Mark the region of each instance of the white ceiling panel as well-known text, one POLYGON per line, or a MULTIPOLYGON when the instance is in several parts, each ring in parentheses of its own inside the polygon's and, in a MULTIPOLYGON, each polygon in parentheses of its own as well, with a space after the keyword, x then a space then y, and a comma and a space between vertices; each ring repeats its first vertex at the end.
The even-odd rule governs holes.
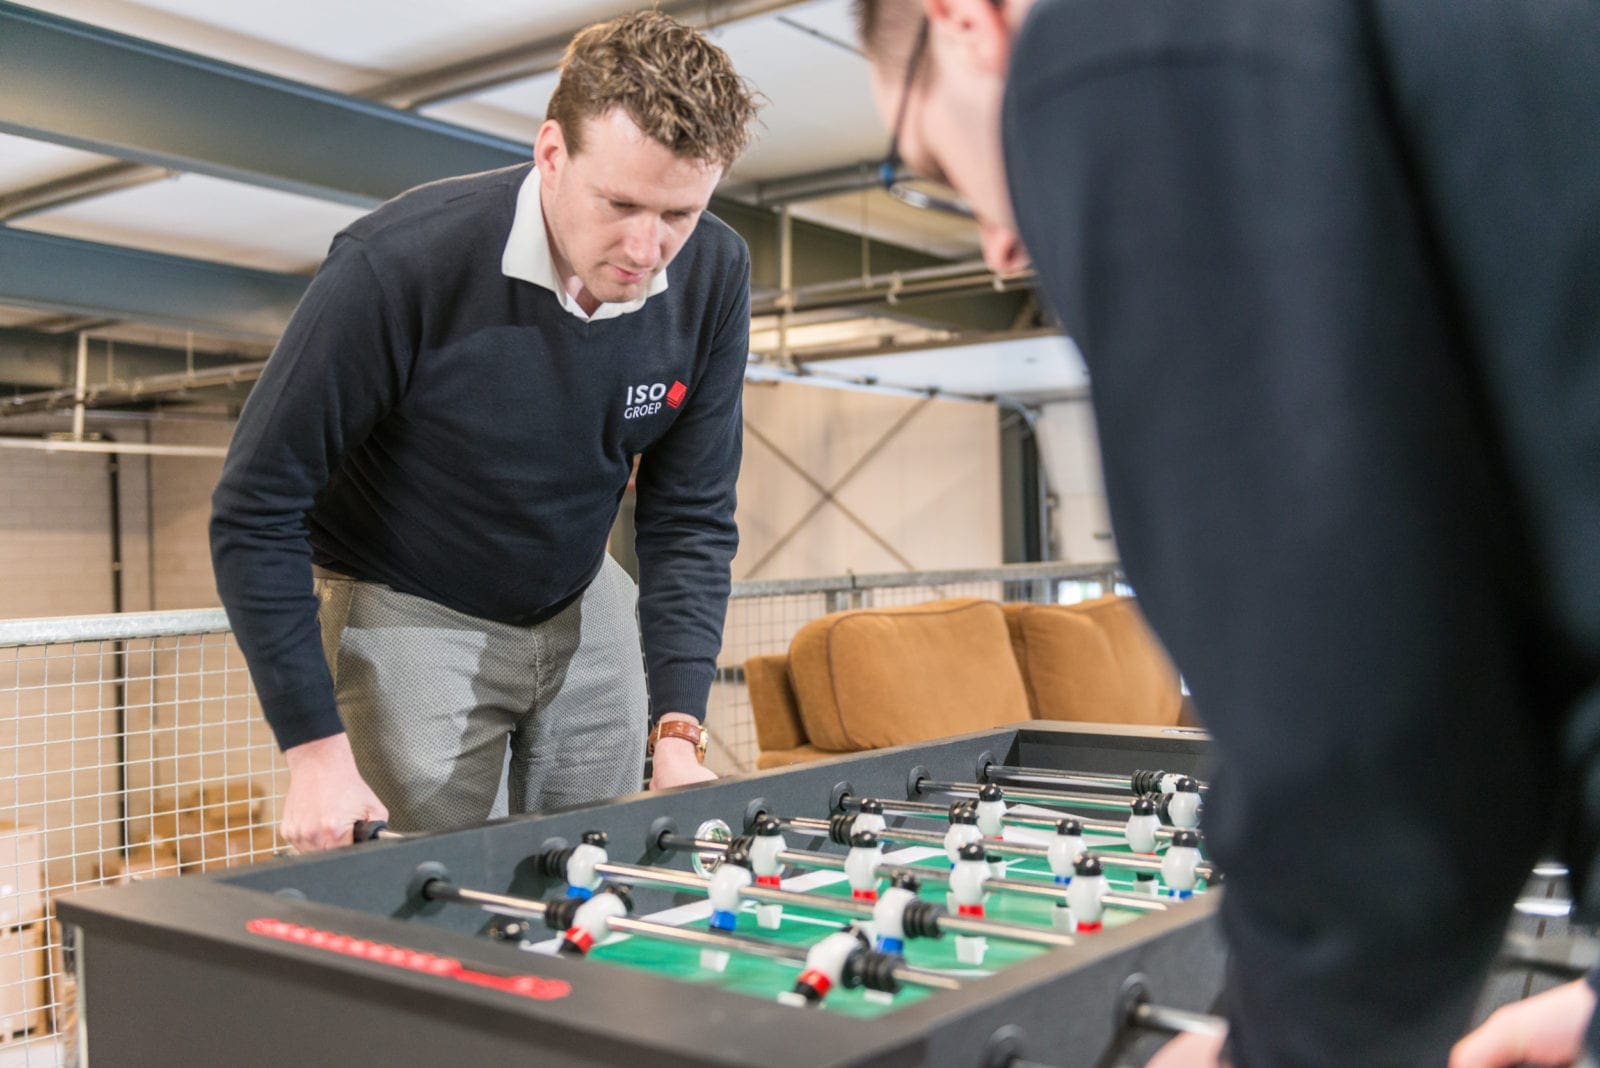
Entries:
POLYGON ((555 71, 540 76, 507 84, 462 100, 443 103, 423 108, 422 112, 431 117, 484 129, 531 143, 538 130, 559 77, 555 71))
POLYGON ((381 78, 424 70, 503 49, 518 42, 532 42, 645 5, 625 0, 453 0, 448 5, 429 0, 286 0, 224 4, 208 0, 35 0, 30 6, 176 47, 350 92, 381 78))
POLYGON ((98 155, 48 143, 0 133, 0 194, 62 177, 76 172, 101 166, 114 161, 98 155))
POLYGON ((434 0, 281 0, 270 3, 219 4, 214 0, 145 0, 146 7, 344 65, 394 73, 409 73, 500 50, 521 42, 531 43, 647 4, 617 0, 456 0, 444 5, 434 0))
POLYGON ((826 9, 837 6, 832 0, 827 4, 801 6, 780 15, 738 23, 715 32, 712 36, 730 55, 738 68, 771 101, 760 116, 764 125, 755 144, 729 176, 740 181, 756 181, 849 164, 881 155, 889 137, 871 104, 867 62, 857 54, 787 23, 806 19, 813 8, 826 9))
MULTIPOLYGON (((225 4, 174 2, 133 3, 126 0, 30 0, 27 6, 129 35, 284 77, 344 92, 354 92, 383 78, 383 72, 333 61, 314 47, 319 31, 306 30, 306 24, 288 15, 285 8, 304 6, 282 2, 225 4), (234 27, 243 15, 245 23, 255 19, 277 24, 277 32, 261 37, 234 27)), ((341 9, 346 5, 334 2, 329 9, 341 9)))
POLYGON ((781 17, 804 27, 815 33, 831 38, 852 50, 858 50, 851 0, 822 0, 799 6, 783 13, 781 17))
POLYGON ((810 373, 858 380, 867 379, 881 385, 915 389, 933 389, 966 394, 999 394, 1039 397, 1072 393, 1087 388, 1088 376, 1081 356, 1070 338, 1046 337, 979 345, 955 347, 912 353, 834 360, 809 365, 810 373))
MULTIPOLYGON (((842 165, 881 155, 889 136, 870 104, 867 64, 857 53, 807 31, 813 22, 831 30, 847 5, 835 0, 821 4, 800 5, 781 14, 747 20, 710 31, 710 37, 729 54, 739 71, 767 97, 753 147, 729 174, 729 181, 756 181, 842 165)), ((554 72, 475 95, 470 101, 453 102, 425 109, 430 116, 490 128, 507 136, 531 139, 543 118, 557 79, 554 72)))
POLYGON ((320 262, 334 233, 365 213, 359 209, 300 196, 197 175, 184 175, 20 219, 14 226, 63 236, 275 271, 305 271, 320 262))

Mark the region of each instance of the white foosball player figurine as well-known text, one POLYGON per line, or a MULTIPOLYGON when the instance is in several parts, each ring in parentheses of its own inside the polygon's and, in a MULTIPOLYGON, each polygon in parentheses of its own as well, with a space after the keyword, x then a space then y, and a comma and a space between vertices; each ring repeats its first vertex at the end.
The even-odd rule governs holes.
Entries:
POLYGON ((841 983, 846 965, 852 956, 864 948, 860 936, 850 931, 842 931, 828 936, 813 946, 807 953, 805 965, 792 990, 778 994, 778 1000, 784 1004, 801 1007, 819 1004, 832 988, 841 983))
MULTIPOLYGON (((961 917, 982 918, 984 914, 984 885, 989 877, 989 869, 983 847, 979 842, 969 842, 961 848, 950 878, 950 892, 957 905, 956 911, 961 917)), ((986 938, 959 934, 955 938, 957 957, 962 964, 981 965, 986 951, 986 938)))
POLYGON ((1188 829, 1198 828, 1200 821, 1201 797, 1199 785, 1193 778, 1185 776, 1176 780, 1174 791, 1168 801, 1168 811, 1174 827, 1188 829))
MULTIPOLYGON (((949 812, 949 826, 944 839, 944 848, 952 870, 956 866, 961 849, 967 844, 981 841, 983 834, 977 827, 975 807, 971 801, 960 801, 952 803, 949 812)), ((947 893, 947 907, 952 911, 957 910, 958 904, 953 893, 947 893)))
POLYGON ((610 920, 628 915, 632 907, 631 897, 625 887, 612 885, 591 896, 579 906, 569 926, 564 932, 558 952, 570 955, 587 955, 594 946, 603 942, 610 934, 610 920))
MULTIPOLYGON (((1080 820, 1073 818, 1063 818, 1056 823, 1056 830, 1047 847, 1047 860, 1052 872, 1055 884, 1069 887, 1073 880, 1076 859, 1086 849, 1080 820)), ((1075 927, 1070 904, 1065 900, 1058 900, 1052 911, 1052 925, 1055 929, 1070 933, 1075 927)))
POLYGON ((861 802, 857 813, 851 823, 851 832, 862 831, 870 831, 876 834, 880 833, 888 826, 884 814, 884 807, 880 800, 869 798, 861 802))
POLYGON ((1075 862, 1074 878, 1068 888, 1068 900, 1075 922, 1076 933, 1087 934, 1099 932, 1103 927, 1103 899, 1107 889, 1107 882, 1100 861, 1091 855, 1084 853, 1075 862))
POLYGON ((874 950, 887 954, 903 954, 906 937, 904 924, 907 907, 920 900, 918 892, 920 884, 916 877, 909 874, 902 874, 894 877, 889 888, 882 893, 874 905, 872 925, 875 933, 874 950))
POLYGON ((852 891, 852 899, 860 901, 875 902, 878 897, 878 869, 882 863, 882 844, 875 832, 857 830, 851 835, 850 846, 844 864, 844 871, 852 891))
MULTIPOLYGON (((740 844, 735 844, 726 853, 711 877, 708 886, 708 899, 713 909, 707 925, 714 931, 727 933, 735 931, 741 900, 741 892, 754 882, 748 851, 740 844)), ((701 966, 720 973, 726 969, 730 956, 726 950, 706 948, 700 951, 701 966)))
MULTIPOLYGON (((1131 803, 1131 814, 1126 825, 1125 834, 1127 842, 1134 853, 1154 858, 1160 822, 1156 802, 1150 796, 1140 796, 1131 803)), ((1155 872, 1139 871, 1135 873, 1136 888, 1141 892, 1152 894, 1159 893, 1155 872)))
POLYGON ((976 823, 982 835, 991 838, 1003 838, 1004 823, 1007 807, 1002 789, 997 784, 987 783, 980 789, 975 807, 976 823))
POLYGON ((583 833, 581 843, 573 849, 566 865, 567 897, 587 899, 599 888, 603 878, 596 873, 596 866, 607 861, 607 837, 604 832, 592 830, 583 833))
POLYGON ((1195 830, 1181 829, 1174 832, 1170 846, 1162 860, 1162 877, 1169 895, 1175 898, 1184 899, 1191 897, 1197 882, 1196 867, 1200 860, 1200 853, 1198 848, 1199 838, 1195 830))
MULTIPOLYGON (((781 887, 782 862, 778 856, 787 849, 779 821, 772 817, 763 817, 756 824, 754 837, 750 846, 750 859, 756 885, 776 889, 781 887)), ((780 926, 782 915, 782 905, 762 903, 757 908, 758 925, 765 929, 776 929, 780 926)))

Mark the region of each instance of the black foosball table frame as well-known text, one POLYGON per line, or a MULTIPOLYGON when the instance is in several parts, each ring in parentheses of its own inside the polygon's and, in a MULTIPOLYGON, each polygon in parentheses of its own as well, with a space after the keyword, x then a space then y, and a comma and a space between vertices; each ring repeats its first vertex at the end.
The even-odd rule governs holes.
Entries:
MULTIPOLYGON (((500 820, 477 828, 372 843, 240 869, 91 891, 59 902, 60 918, 75 931, 82 1050, 89 1065, 393 1065, 397 1064, 603 1066, 915 1066, 1000 1068, 1020 1059, 1050 1065, 1095 1065, 1117 1036, 1132 996, 1147 996, 1173 1009, 1205 1011, 1221 987, 1224 954, 1215 919, 1221 888, 872 1018, 855 1019, 596 961, 531 953, 479 936, 488 917, 477 910, 418 900, 414 883, 419 865, 436 865, 459 884, 554 900, 563 889, 542 876, 532 858, 555 842, 576 843, 585 830, 605 830, 612 859, 687 869, 691 859, 656 847, 663 828, 690 835, 705 820, 723 819, 738 833, 757 813, 820 816, 841 796, 910 798, 918 778, 973 782, 992 764, 1118 773, 1151 768, 1203 777, 1208 741, 1196 730, 1037 723, 723 779, 704 786, 641 794, 594 806, 500 820), (271 934, 290 928, 410 953, 412 961, 449 959, 482 976, 538 976, 550 996, 529 996, 271 934)), ((637 886, 635 912, 643 915, 691 900, 668 890, 637 886)), ((791 849, 824 849, 826 840, 790 833, 791 849)))

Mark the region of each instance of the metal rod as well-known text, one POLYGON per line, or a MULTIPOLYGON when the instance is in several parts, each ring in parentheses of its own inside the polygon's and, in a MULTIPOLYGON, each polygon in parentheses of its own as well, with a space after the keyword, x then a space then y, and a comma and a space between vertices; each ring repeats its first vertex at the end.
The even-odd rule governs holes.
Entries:
MULTIPOLYGON (((886 813, 922 818, 948 819, 949 806, 934 802, 904 801, 878 797, 870 799, 880 802, 886 813)), ((1008 811, 1001 821, 1007 825, 1048 829, 1054 829, 1060 817, 1017 814, 1008 811)), ((843 809, 858 809, 863 800, 847 796, 840 802, 843 809)), ((1113 808, 1120 807, 1126 809, 1129 805, 1102 801, 1099 807, 1113 808)))
POLYGON ((990 764, 985 770, 985 777, 990 779, 1026 777, 1068 782, 1072 785, 1083 788, 1101 788, 1131 790, 1131 776, 1105 773, 990 764))
POLYGON ((79 443, 83 442, 85 414, 85 399, 87 387, 88 337, 83 331, 77 335, 77 352, 72 429, 72 440, 79 443))
POLYGON ((893 306, 902 302, 927 297, 1011 292, 1033 286, 1033 273, 1004 276, 984 271, 912 282, 909 271, 866 281, 853 278, 847 286, 828 282, 821 286, 799 286, 771 300, 753 305, 752 314, 775 314, 785 306, 794 311, 814 311, 857 307, 883 303, 893 306))
MULTIPOLYGON (((655 939, 756 955, 803 967, 807 958, 806 947, 728 935, 697 928, 678 927, 630 917, 619 917, 608 921, 608 925, 615 930, 655 939)), ((896 979, 907 984, 942 990, 960 990, 960 983, 953 978, 910 965, 898 964, 891 969, 896 979)))
POLYGON ((1102 900, 1103 905, 1128 911, 1149 912, 1165 911, 1169 907, 1168 903, 1152 895, 1133 894, 1111 891, 1103 895, 1102 900))
MULTIPOLYGON (((1070 811, 1084 807, 1105 808, 1106 804, 1098 799, 1089 800, 1085 795, 1066 795, 1056 792, 1006 789, 1005 793, 1007 800, 1027 803, 1070 811)), ((974 785, 923 779, 917 783, 918 790, 936 793, 947 793, 958 796, 975 796, 979 788, 974 785)), ((1087 818, 1081 820, 1084 830, 1115 834, 1119 836, 1125 835, 1127 829, 1123 823, 1087 818)), ((1158 840, 1170 840, 1177 829, 1169 825, 1162 825, 1154 832, 1158 840)), ((1112 804, 1111 808, 1124 807, 1112 804)))
POLYGON ((1227 1033, 1227 1021, 1218 1016, 1145 1003, 1140 1003, 1133 1008, 1130 1014, 1130 1022, 1136 1026, 1147 1030, 1170 1034, 1189 1033, 1221 1037, 1227 1033))
POLYGON ((425 883, 422 889, 422 895, 430 900, 452 901, 476 906, 496 914, 525 918, 543 918, 548 906, 545 902, 462 887, 444 879, 435 879, 425 883))
MULTIPOLYGON (((1035 880, 1004 878, 990 878, 984 882, 985 890, 1061 900, 1067 899, 1067 889, 1064 885, 1035 880)), ((804 869, 845 870, 845 859, 835 854, 798 850, 781 851, 778 858, 785 863, 804 869)), ((877 871, 888 878, 900 875, 911 875, 922 881, 949 883, 951 874, 948 869, 889 863, 879 863, 877 871)), ((1108 906, 1129 910, 1145 912, 1166 910, 1170 905, 1158 898, 1112 892, 1103 899, 1108 906)), ((699 851, 725 850, 727 844, 697 840, 694 847, 699 851)), ((684 845, 671 848, 689 848, 684 845)))
MULTIPOLYGON (((1051 783, 1089 789, 1112 789, 1126 791, 1132 790, 1132 776, 1074 770, 1061 770, 1027 766, 989 765, 985 771, 986 778, 1003 785, 1005 780, 1045 780, 1051 783)), ((1210 786, 1204 781, 1192 776, 1200 787, 1202 793, 1208 792, 1210 786)))
MULTIPOLYGON (((793 235, 791 209, 786 205, 780 209, 778 217, 779 255, 779 283, 781 291, 787 295, 793 288, 793 235)), ((790 357, 789 344, 789 328, 793 310, 786 301, 778 311, 778 360, 787 366, 790 357)))
MULTIPOLYGON (((742 888, 740 896, 754 901, 808 908, 819 908, 863 919, 870 919, 873 911, 871 904, 851 899, 835 898, 755 885, 742 888)), ((704 893, 708 891, 710 880, 687 872, 679 872, 668 869, 609 862, 595 864, 595 871, 601 875, 655 885, 704 893)))
MULTIPOLYGON (((747 953, 803 966, 807 955, 806 947, 792 947, 783 944, 720 934, 698 929, 677 927, 653 921, 628 917, 618 917, 608 920, 608 926, 615 930, 655 939, 747 953)), ((442 878, 424 884, 422 895, 432 900, 452 901, 476 906, 492 913, 523 918, 543 918, 548 906, 545 902, 461 887, 442 878)), ((944 990, 959 990, 960 984, 949 977, 909 965, 896 965, 893 970, 896 979, 909 984, 944 990)))
POLYGON ((1514 910, 1523 915, 1544 918, 1562 918, 1570 916, 1573 909, 1573 901, 1565 899, 1526 897, 1515 901, 1514 910))
POLYGON ((0 448, 53 452, 124 454, 222 459, 226 456, 227 448, 218 446, 183 445, 108 441, 79 441, 60 439, 0 436, 0 448))
POLYGON ((806 953, 805 947, 780 943, 737 938, 697 928, 680 928, 628 917, 621 917, 608 921, 609 926, 616 930, 711 948, 726 949, 796 964, 803 964, 806 953), (673 933, 669 935, 662 933, 662 929, 673 933))
MULTIPOLYGON (((1075 943, 1070 937, 1054 932, 999 921, 977 920, 946 914, 938 919, 941 929, 1051 946, 1069 946, 1075 943)), ((752 900, 841 913, 870 920, 874 910, 870 903, 826 895, 811 894, 758 886, 748 886, 740 890, 740 896, 752 900)), ((642 882, 652 882, 672 887, 705 891, 710 881, 690 874, 663 869, 606 862, 596 865, 597 873, 642 882)), ((711 843, 696 839, 692 848, 701 851, 726 851, 726 843, 711 843)), ((672 841, 678 836, 663 836, 663 848, 680 849, 685 847, 672 841)), ((904 868, 915 874, 922 875, 922 869, 904 868)), ((880 865, 880 871, 899 866, 880 865)))
MULTIPOLYGON (((1103 866, 1127 870, 1160 873, 1162 866, 1159 858, 1135 854, 1127 854, 1088 848, 1084 853, 1099 860, 1103 866)), ((1048 847, 1022 844, 1001 839, 984 837, 978 840, 985 850, 1003 856, 1014 856, 1048 860, 1048 847)), ((876 834, 882 839, 943 847, 944 836, 936 832, 925 832, 893 827, 887 827, 876 834)), ((803 817, 780 818, 779 822, 801 831, 810 831, 825 835, 830 831, 828 821, 803 817)), ((1209 881, 1215 874, 1215 867, 1207 862, 1195 865, 1196 874, 1209 881)))
MULTIPOLYGON (((1020 789, 1007 787, 1002 790, 1007 801, 1044 800, 1058 804, 1109 810, 1127 811, 1136 797, 1130 791, 1120 795, 1076 793, 1059 789, 1020 789)), ((966 796, 976 796, 982 789, 984 784, 922 779, 918 781, 918 790, 966 796)))

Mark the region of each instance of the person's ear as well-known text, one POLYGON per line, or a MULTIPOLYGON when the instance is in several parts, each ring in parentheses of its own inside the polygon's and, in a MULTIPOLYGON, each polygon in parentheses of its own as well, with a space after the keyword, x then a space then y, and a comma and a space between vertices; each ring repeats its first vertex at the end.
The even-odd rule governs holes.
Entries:
POLYGON ((925 8, 931 34, 953 48, 964 61, 981 72, 1003 76, 1008 66, 1011 34, 1004 12, 1004 4, 995 0, 926 0, 925 8))
POLYGON ((534 160, 544 178, 551 178, 568 156, 564 133, 559 122, 548 118, 542 124, 537 134, 534 146, 534 160))

